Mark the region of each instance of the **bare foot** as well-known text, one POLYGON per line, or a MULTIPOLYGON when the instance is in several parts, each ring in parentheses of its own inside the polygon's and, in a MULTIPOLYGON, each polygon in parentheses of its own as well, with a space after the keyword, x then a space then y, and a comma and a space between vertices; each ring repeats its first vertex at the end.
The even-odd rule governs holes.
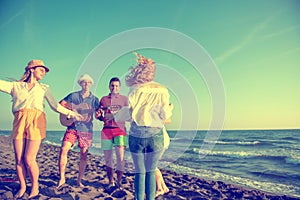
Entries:
POLYGON ((164 193, 168 193, 169 192, 169 188, 167 187, 164 188, 164 193))
POLYGON ((26 190, 26 188, 24 189, 20 189, 16 195, 14 197, 15 199, 22 198, 22 197, 24 194, 26 190))
POLYGON ((165 192, 162 190, 157 190, 155 196, 156 197, 157 197, 164 194, 165 192))
POLYGON ((28 197, 28 199, 32 199, 38 196, 39 194, 39 190, 35 191, 31 191, 31 193, 28 197))
POLYGON ((115 185, 121 190, 123 190, 123 186, 121 182, 122 181, 117 181, 115 185))
POLYGON ((115 187, 115 185, 116 185, 114 181, 110 182, 109 182, 107 186, 104 188, 108 188, 115 187))
POLYGON ((165 195, 164 194, 169 192, 169 188, 167 187, 163 188, 165 189, 160 189, 156 191, 155 197, 157 197, 161 195, 165 195))
POLYGON ((80 182, 78 182, 77 185, 78 187, 83 188, 84 188, 84 185, 80 182))
POLYGON ((56 185, 56 189, 58 189, 65 184, 65 179, 60 179, 57 186, 56 185))

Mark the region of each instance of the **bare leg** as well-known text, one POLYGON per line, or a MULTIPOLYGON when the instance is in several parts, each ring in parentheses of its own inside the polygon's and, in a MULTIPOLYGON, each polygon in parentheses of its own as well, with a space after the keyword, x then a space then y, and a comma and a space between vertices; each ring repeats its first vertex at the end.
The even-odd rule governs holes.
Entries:
POLYGON ((155 197, 160 196, 158 195, 162 195, 169 192, 169 188, 167 187, 165 183, 162 175, 160 170, 158 169, 157 169, 155 174, 156 178, 156 192, 155 197))
POLYGON ((39 147, 40 149, 41 140, 26 140, 26 141, 25 162, 27 166, 28 171, 30 176, 32 185, 31 192, 28 198, 31 198, 39 194, 39 185, 38 181, 39 175, 39 167, 37 162, 36 161, 36 157, 38 153, 39 147))
POLYGON ((113 175, 113 151, 111 150, 104 150, 105 161, 106 165, 106 169, 109 182, 110 186, 112 184, 114 184, 113 175))
POLYGON ((25 139, 20 139, 18 140, 13 140, 14 151, 15 155, 15 159, 17 175, 20 183, 20 189, 16 195, 15 194, 15 198, 19 198, 22 197, 26 190, 26 167, 23 159, 26 146, 26 142, 25 139))
POLYGON ((121 184, 121 182, 124 170, 124 155, 125 147, 123 146, 117 146, 119 147, 115 147, 116 154, 117 176, 117 181, 120 186, 121 184))
POLYGON ((63 140, 62 146, 60 151, 59 162, 59 167, 60 179, 56 188, 58 188, 62 186, 65 182, 65 173, 67 162, 67 156, 68 152, 70 149, 72 145, 70 142, 64 141, 63 140))
POLYGON ((87 160, 88 148, 81 148, 80 153, 80 157, 79 172, 78 176, 77 185, 80 187, 84 187, 84 186, 81 182, 82 179, 86 168, 87 162, 87 160))

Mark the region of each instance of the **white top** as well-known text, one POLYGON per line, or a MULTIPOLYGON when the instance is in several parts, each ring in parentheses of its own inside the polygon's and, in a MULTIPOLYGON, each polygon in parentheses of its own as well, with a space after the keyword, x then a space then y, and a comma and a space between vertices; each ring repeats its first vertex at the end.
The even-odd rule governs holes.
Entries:
POLYGON ((51 109, 55 111, 66 115, 69 117, 74 117, 76 114, 72 111, 62 106, 57 102, 52 93, 49 86, 45 84, 40 83, 36 83, 34 87, 33 88, 29 90, 26 82, 12 82, 0 80, 0 91, 6 92, 12 96, 12 112, 15 112, 24 109, 35 109, 39 110, 43 112, 44 110, 44 99, 46 99, 51 109))
POLYGON ((129 109, 131 113, 132 120, 139 126, 158 127, 164 127, 164 121, 170 118, 172 114, 172 110, 170 109, 169 102, 169 97, 168 89, 162 85, 158 83, 154 82, 149 82, 149 83, 138 85, 132 87, 128 97, 129 103, 129 109))

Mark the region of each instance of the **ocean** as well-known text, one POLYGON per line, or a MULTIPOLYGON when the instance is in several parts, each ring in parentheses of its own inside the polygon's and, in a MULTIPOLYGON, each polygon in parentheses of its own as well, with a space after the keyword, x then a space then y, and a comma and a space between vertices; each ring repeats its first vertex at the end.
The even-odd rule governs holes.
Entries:
MULTIPOLYGON (((168 131, 171 139, 170 146, 165 152, 160 162, 159 167, 181 173, 191 175, 209 180, 221 181, 273 193, 280 195, 286 195, 300 197, 300 130, 225 130, 220 133, 213 131, 168 131)), ((44 143, 60 146, 64 131, 47 131, 47 137, 44 141, 44 143)), ((101 150, 100 131, 95 131, 93 145, 90 150, 91 154, 104 155, 101 150)), ((126 151, 125 155, 125 159, 131 162, 130 152, 126 151)), ((0 135, 9 135, 11 131, 0 131, 0 135)), ((72 149, 78 151, 77 145, 72 149)))

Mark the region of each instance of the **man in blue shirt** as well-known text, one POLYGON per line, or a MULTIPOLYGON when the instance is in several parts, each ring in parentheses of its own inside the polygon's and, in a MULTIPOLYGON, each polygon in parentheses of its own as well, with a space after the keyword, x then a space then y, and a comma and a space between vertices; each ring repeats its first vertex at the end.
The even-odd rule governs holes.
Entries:
POLYGON ((81 182, 87 163, 87 158, 88 150, 92 143, 93 131, 93 116, 96 110, 99 106, 99 99, 90 92, 90 88, 93 83, 93 79, 89 75, 85 74, 79 78, 78 83, 82 88, 81 91, 71 93, 64 98, 60 103, 62 105, 79 113, 83 116, 83 121, 74 121, 69 119, 65 116, 61 115, 60 118, 61 123, 67 127, 62 143, 59 159, 59 165, 60 179, 58 183, 57 188, 61 187, 66 181, 65 178, 65 173, 67 162, 67 156, 68 152, 78 139, 78 146, 80 149, 80 157, 79 172, 77 182, 78 187, 83 187, 83 184, 81 182))

